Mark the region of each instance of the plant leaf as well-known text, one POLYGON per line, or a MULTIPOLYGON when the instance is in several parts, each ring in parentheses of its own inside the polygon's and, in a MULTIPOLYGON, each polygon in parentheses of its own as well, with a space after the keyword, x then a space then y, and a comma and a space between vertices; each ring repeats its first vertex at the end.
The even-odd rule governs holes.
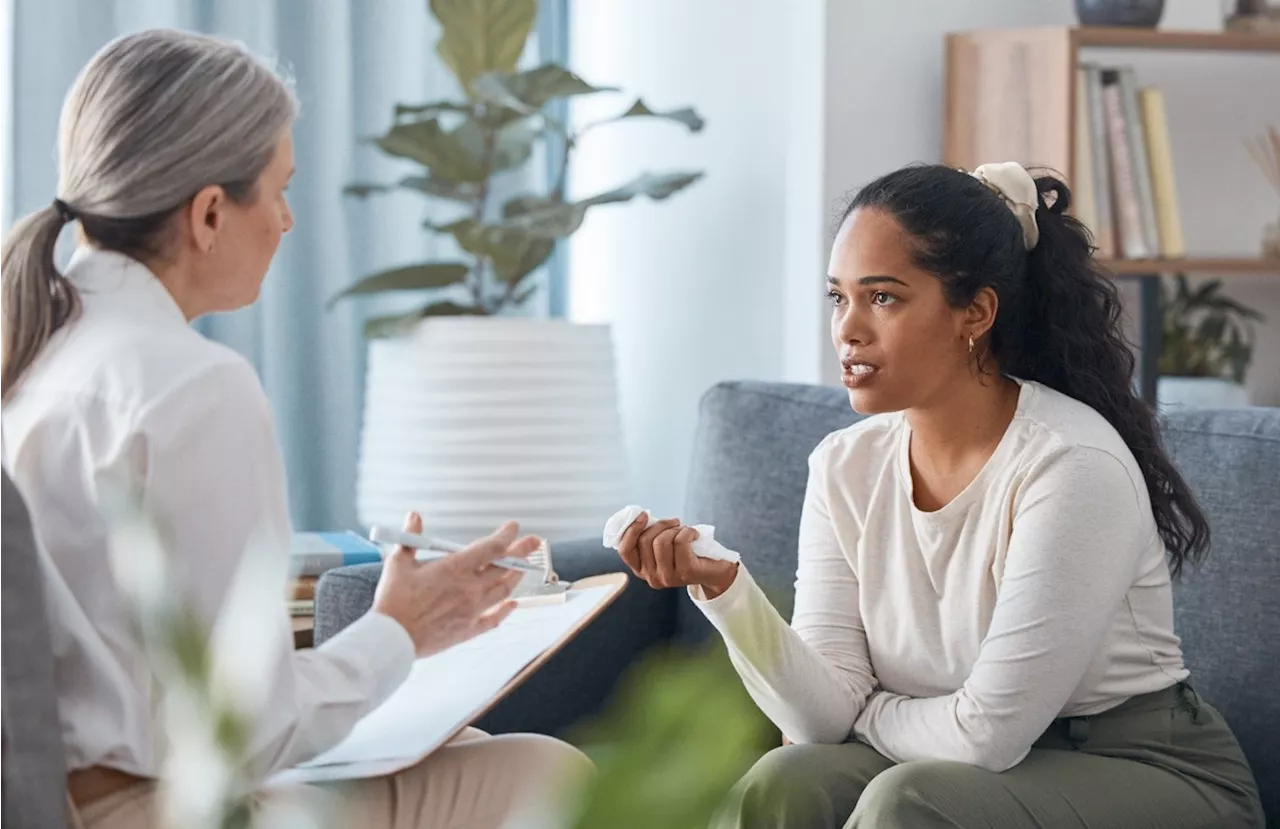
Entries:
POLYGON ((576 743, 606 747, 593 756, 599 771, 582 794, 571 829, 662 827, 702 827, 710 825, 733 786, 767 744, 772 730, 739 685, 735 688, 727 658, 718 653, 699 654, 697 659, 651 652, 629 670, 603 713, 570 736, 576 743))
POLYGON ((639 97, 629 109, 617 117, 601 123, 608 123, 636 117, 652 117, 675 121, 684 125, 693 133, 700 132, 706 123, 695 110, 689 107, 662 112, 653 110, 639 97))
MULTIPOLYGON (((495 128, 492 164, 495 171, 515 168, 527 161, 531 154, 533 145, 541 131, 540 118, 520 118, 495 128)), ((449 135, 456 144, 468 154, 480 168, 484 169, 486 126, 476 119, 468 119, 449 135)))
POLYGON ((645 173, 623 186, 587 199, 583 203, 589 206, 628 201, 639 195, 645 195, 656 200, 664 199, 692 184, 704 176, 703 172, 678 172, 659 174, 645 173))
POLYGON ((1207 315, 1201 320, 1196 331, 1195 337, 1206 345, 1215 344, 1222 338, 1227 326, 1227 319, 1224 314, 1217 313, 1207 315))
POLYGON ((362 198, 372 195, 388 193, 397 188, 409 189, 432 196, 471 203, 479 198, 480 190, 474 183, 454 182, 443 178, 427 176, 409 176, 402 179, 395 185, 368 183, 359 183, 347 185, 343 190, 343 194, 362 198))
POLYGON ((376 139, 377 145, 385 152, 391 155, 410 159, 426 166, 439 176, 452 181, 478 183, 486 179, 486 172, 479 156, 475 155, 465 136, 458 135, 462 128, 449 133, 443 130, 436 118, 394 125, 387 134, 376 139))
POLYGON ((554 247, 554 240, 535 235, 522 228, 508 225, 483 224, 470 219, 465 219, 442 228, 453 235, 464 250, 491 261, 499 278, 508 283, 517 281, 540 266, 550 255, 554 247))
POLYGON ((554 64, 547 64, 514 74, 488 73, 476 79, 472 86, 473 93, 481 99, 526 114, 530 114, 539 110, 553 99, 609 91, 618 91, 616 87, 597 87, 590 84, 569 70, 554 64))
POLYGON ((560 66, 553 64, 544 65, 510 76, 507 80, 508 89, 520 100, 532 106, 540 108, 555 98, 567 97, 604 92, 618 91, 618 87, 597 87, 585 81, 574 73, 560 66))
POLYGON ((454 73, 463 88, 470 90, 473 79, 488 71, 513 72, 536 18, 536 0, 430 0, 430 9, 441 25, 441 36, 437 45, 437 52, 454 73))
POLYGON ((380 194, 388 192, 393 188, 389 185, 370 183, 356 183, 347 185, 343 190, 343 194, 346 195, 364 198, 374 194, 380 194))
POLYGON ((577 231, 584 219, 587 209, 590 205, 584 202, 576 203, 551 202, 546 205, 510 217, 502 226, 518 229, 533 236, 544 239, 552 239, 566 237, 577 231))
POLYGON ((575 203, 566 203, 529 196, 516 197, 504 205, 505 227, 518 228, 534 236, 547 239, 567 237, 580 227, 589 208, 597 205, 629 201, 641 194, 661 201, 702 178, 703 173, 680 172, 661 174, 646 173, 621 187, 575 203))
POLYGON ((348 296, 398 290, 416 290, 446 287, 463 282, 471 269, 467 264, 435 262, 408 266, 388 270, 369 276, 350 286, 328 300, 327 307, 332 308, 336 302, 348 296))
POLYGON ((1219 291, 1222 286, 1221 280, 1215 279, 1204 282, 1193 292, 1189 295, 1188 302, 1189 307, 1196 308, 1205 306, 1214 296, 1219 291))
POLYGON ((402 188, 411 189, 432 196, 466 202, 475 202, 480 196, 480 189, 476 184, 468 182, 457 182, 434 176, 410 176, 403 178, 397 185, 402 188))
POLYGON ((1221 311, 1230 311, 1245 319, 1259 321, 1266 318, 1259 312, 1245 306, 1225 296, 1214 296, 1204 304, 1208 307, 1221 311))
POLYGON ((490 72, 479 76, 472 83, 471 90, 474 96, 488 103, 494 104, 514 111, 524 115, 531 115, 538 111, 538 107, 528 104, 516 96, 509 88, 502 74, 490 72))
POLYGON ((541 125, 538 118, 510 122, 502 126, 498 131, 495 148, 494 164, 495 170, 506 170, 520 166, 531 157, 533 144, 541 133, 541 125))
POLYGON ((366 338, 380 338, 398 336, 411 332, 422 319, 434 316, 479 316, 486 315, 486 311, 475 306, 466 306, 450 301, 441 301, 407 313, 375 317, 367 320, 364 326, 364 334, 366 338))
POLYGON ((502 209, 504 218, 511 218, 548 206, 562 203, 551 199, 529 194, 515 197, 505 202, 502 209))
POLYGON ((470 114, 471 108, 465 105, 449 101, 436 101, 418 105, 411 105, 397 104, 394 111, 394 115, 397 120, 406 116, 433 117, 440 114, 451 113, 470 114))

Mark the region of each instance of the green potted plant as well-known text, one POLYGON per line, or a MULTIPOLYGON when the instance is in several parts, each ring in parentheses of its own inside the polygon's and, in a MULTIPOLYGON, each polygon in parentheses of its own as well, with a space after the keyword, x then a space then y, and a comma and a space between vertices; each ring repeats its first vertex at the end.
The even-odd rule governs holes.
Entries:
POLYGON ((578 199, 569 198, 566 186, 572 153, 585 133, 636 119, 662 119, 698 133, 704 122, 692 108, 657 111, 638 98, 611 117, 574 130, 545 111, 550 101, 615 90, 593 85, 554 63, 516 70, 537 14, 536 0, 430 0, 429 8, 441 27, 436 50, 455 76, 463 98, 396 107, 391 129, 372 140, 383 153, 417 163, 421 169, 395 183, 351 184, 345 192, 364 199, 396 188, 413 191, 454 208, 452 220, 428 224, 425 231, 453 238, 461 255, 394 268, 357 281, 330 301, 391 291, 419 293, 423 300, 410 311, 368 319, 369 363, 357 496, 361 522, 395 524, 408 509, 420 510, 433 533, 468 538, 487 532, 502 519, 515 518, 550 540, 595 532, 623 500, 625 474, 610 328, 505 314, 525 304, 538 290, 536 274, 560 241, 577 231, 589 210, 641 197, 664 200, 699 180, 701 171, 645 172, 611 190, 578 199), (501 193, 494 178, 526 165, 539 141, 559 150, 555 180, 539 192, 501 193))
POLYGON ((1223 295, 1221 280, 1210 280, 1192 288, 1184 275, 1178 275, 1172 282, 1172 290, 1167 282, 1162 283, 1162 345, 1157 399, 1160 409, 1187 408, 1222 408, 1246 406, 1251 402, 1243 382, 1252 358, 1254 338, 1251 322, 1263 320, 1262 314, 1223 295))
POLYGON ((344 192, 362 198, 400 188, 454 205, 457 218, 444 224, 427 223, 427 231, 451 236, 464 254, 459 257, 408 265, 370 275, 334 296, 330 304, 347 297, 392 291, 422 291, 425 303, 409 312, 369 319, 365 334, 373 339, 409 333, 424 319, 436 316, 495 315, 526 302, 538 289, 531 278, 552 254, 555 242, 575 233, 592 207, 629 201, 639 196, 663 200, 698 181, 702 172, 643 173, 615 189, 578 200, 567 199, 566 186, 571 156, 581 137, 594 129, 636 118, 667 119, 698 133, 704 122, 691 107, 658 112, 638 98, 614 117, 586 125, 575 131, 544 112, 547 104, 555 100, 617 89, 593 86, 564 68, 550 63, 518 72, 515 67, 536 18, 536 0, 430 0, 430 9, 442 28, 437 50, 465 92, 465 100, 396 106, 391 130, 371 140, 386 154, 420 164, 423 169, 392 184, 351 184, 344 192), (556 181, 542 193, 518 193, 500 203, 494 177, 527 164, 536 143, 554 137, 563 149, 556 181))

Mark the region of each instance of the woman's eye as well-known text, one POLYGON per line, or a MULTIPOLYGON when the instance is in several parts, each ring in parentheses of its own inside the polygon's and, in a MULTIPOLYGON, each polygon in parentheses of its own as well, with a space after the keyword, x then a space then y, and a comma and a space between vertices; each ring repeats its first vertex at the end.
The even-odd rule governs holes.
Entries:
POLYGON ((826 295, 828 300, 834 305, 840 305, 842 301, 841 295, 834 291, 829 291, 826 295))
POLYGON ((893 295, 884 291, 874 291, 871 297, 873 305, 890 305, 898 299, 893 295))

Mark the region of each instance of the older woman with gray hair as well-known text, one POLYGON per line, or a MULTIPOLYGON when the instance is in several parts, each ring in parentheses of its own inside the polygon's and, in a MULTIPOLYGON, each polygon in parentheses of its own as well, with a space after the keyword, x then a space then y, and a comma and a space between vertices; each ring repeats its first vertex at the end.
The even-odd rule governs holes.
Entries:
MULTIPOLYGON (((70 775, 69 795, 81 822, 88 827, 150 826, 158 816, 155 781, 161 760, 147 660, 109 567, 106 522, 99 508, 95 479, 100 470, 122 468, 163 534, 182 593, 199 619, 213 625, 248 543, 264 540, 287 557, 291 533, 283 465, 266 397, 252 367, 236 353, 199 335, 188 323, 199 316, 254 303, 282 236, 294 225, 285 190, 293 171, 292 125, 297 105, 290 89, 269 67, 238 46, 201 36, 157 29, 121 38, 104 47, 83 70, 65 103, 60 124, 58 197, 14 227, 3 247, 3 462, 28 502, 49 586, 60 716, 70 775), (55 244, 68 223, 78 224, 78 248, 65 274, 55 267, 55 244)), ((510 522, 446 561, 421 563, 405 548, 388 559, 371 613, 317 649, 294 652, 281 582, 278 624, 261 633, 275 653, 269 700, 254 722, 250 741, 253 770, 260 779, 331 748, 405 679, 415 658, 449 648, 497 625, 511 610, 510 593, 519 574, 488 565, 499 556, 528 554, 538 544, 510 522)), ((391 777, 351 782, 339 791, 350 822, 372 827, 499 826, 523 796, 561 777, 589 774, 590 761, 567 744, 537 734, 490 737, 472 729, 419 764, 391 777)))

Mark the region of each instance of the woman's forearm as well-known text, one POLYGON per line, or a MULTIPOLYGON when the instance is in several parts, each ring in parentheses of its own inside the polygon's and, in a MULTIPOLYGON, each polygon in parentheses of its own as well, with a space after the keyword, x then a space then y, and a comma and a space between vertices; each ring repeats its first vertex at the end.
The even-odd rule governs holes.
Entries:
POLYGON ((846 740, 875 683, 869 668, 850 653, 826 653, 810 644, 782 618, 744 566, 740 566, 732 583, 711 599, 699 587, 689 590, 697 605, 724 637, 732 661, 751 697, 765 714, 791 740, 801 743, 838 743, 846 740))

